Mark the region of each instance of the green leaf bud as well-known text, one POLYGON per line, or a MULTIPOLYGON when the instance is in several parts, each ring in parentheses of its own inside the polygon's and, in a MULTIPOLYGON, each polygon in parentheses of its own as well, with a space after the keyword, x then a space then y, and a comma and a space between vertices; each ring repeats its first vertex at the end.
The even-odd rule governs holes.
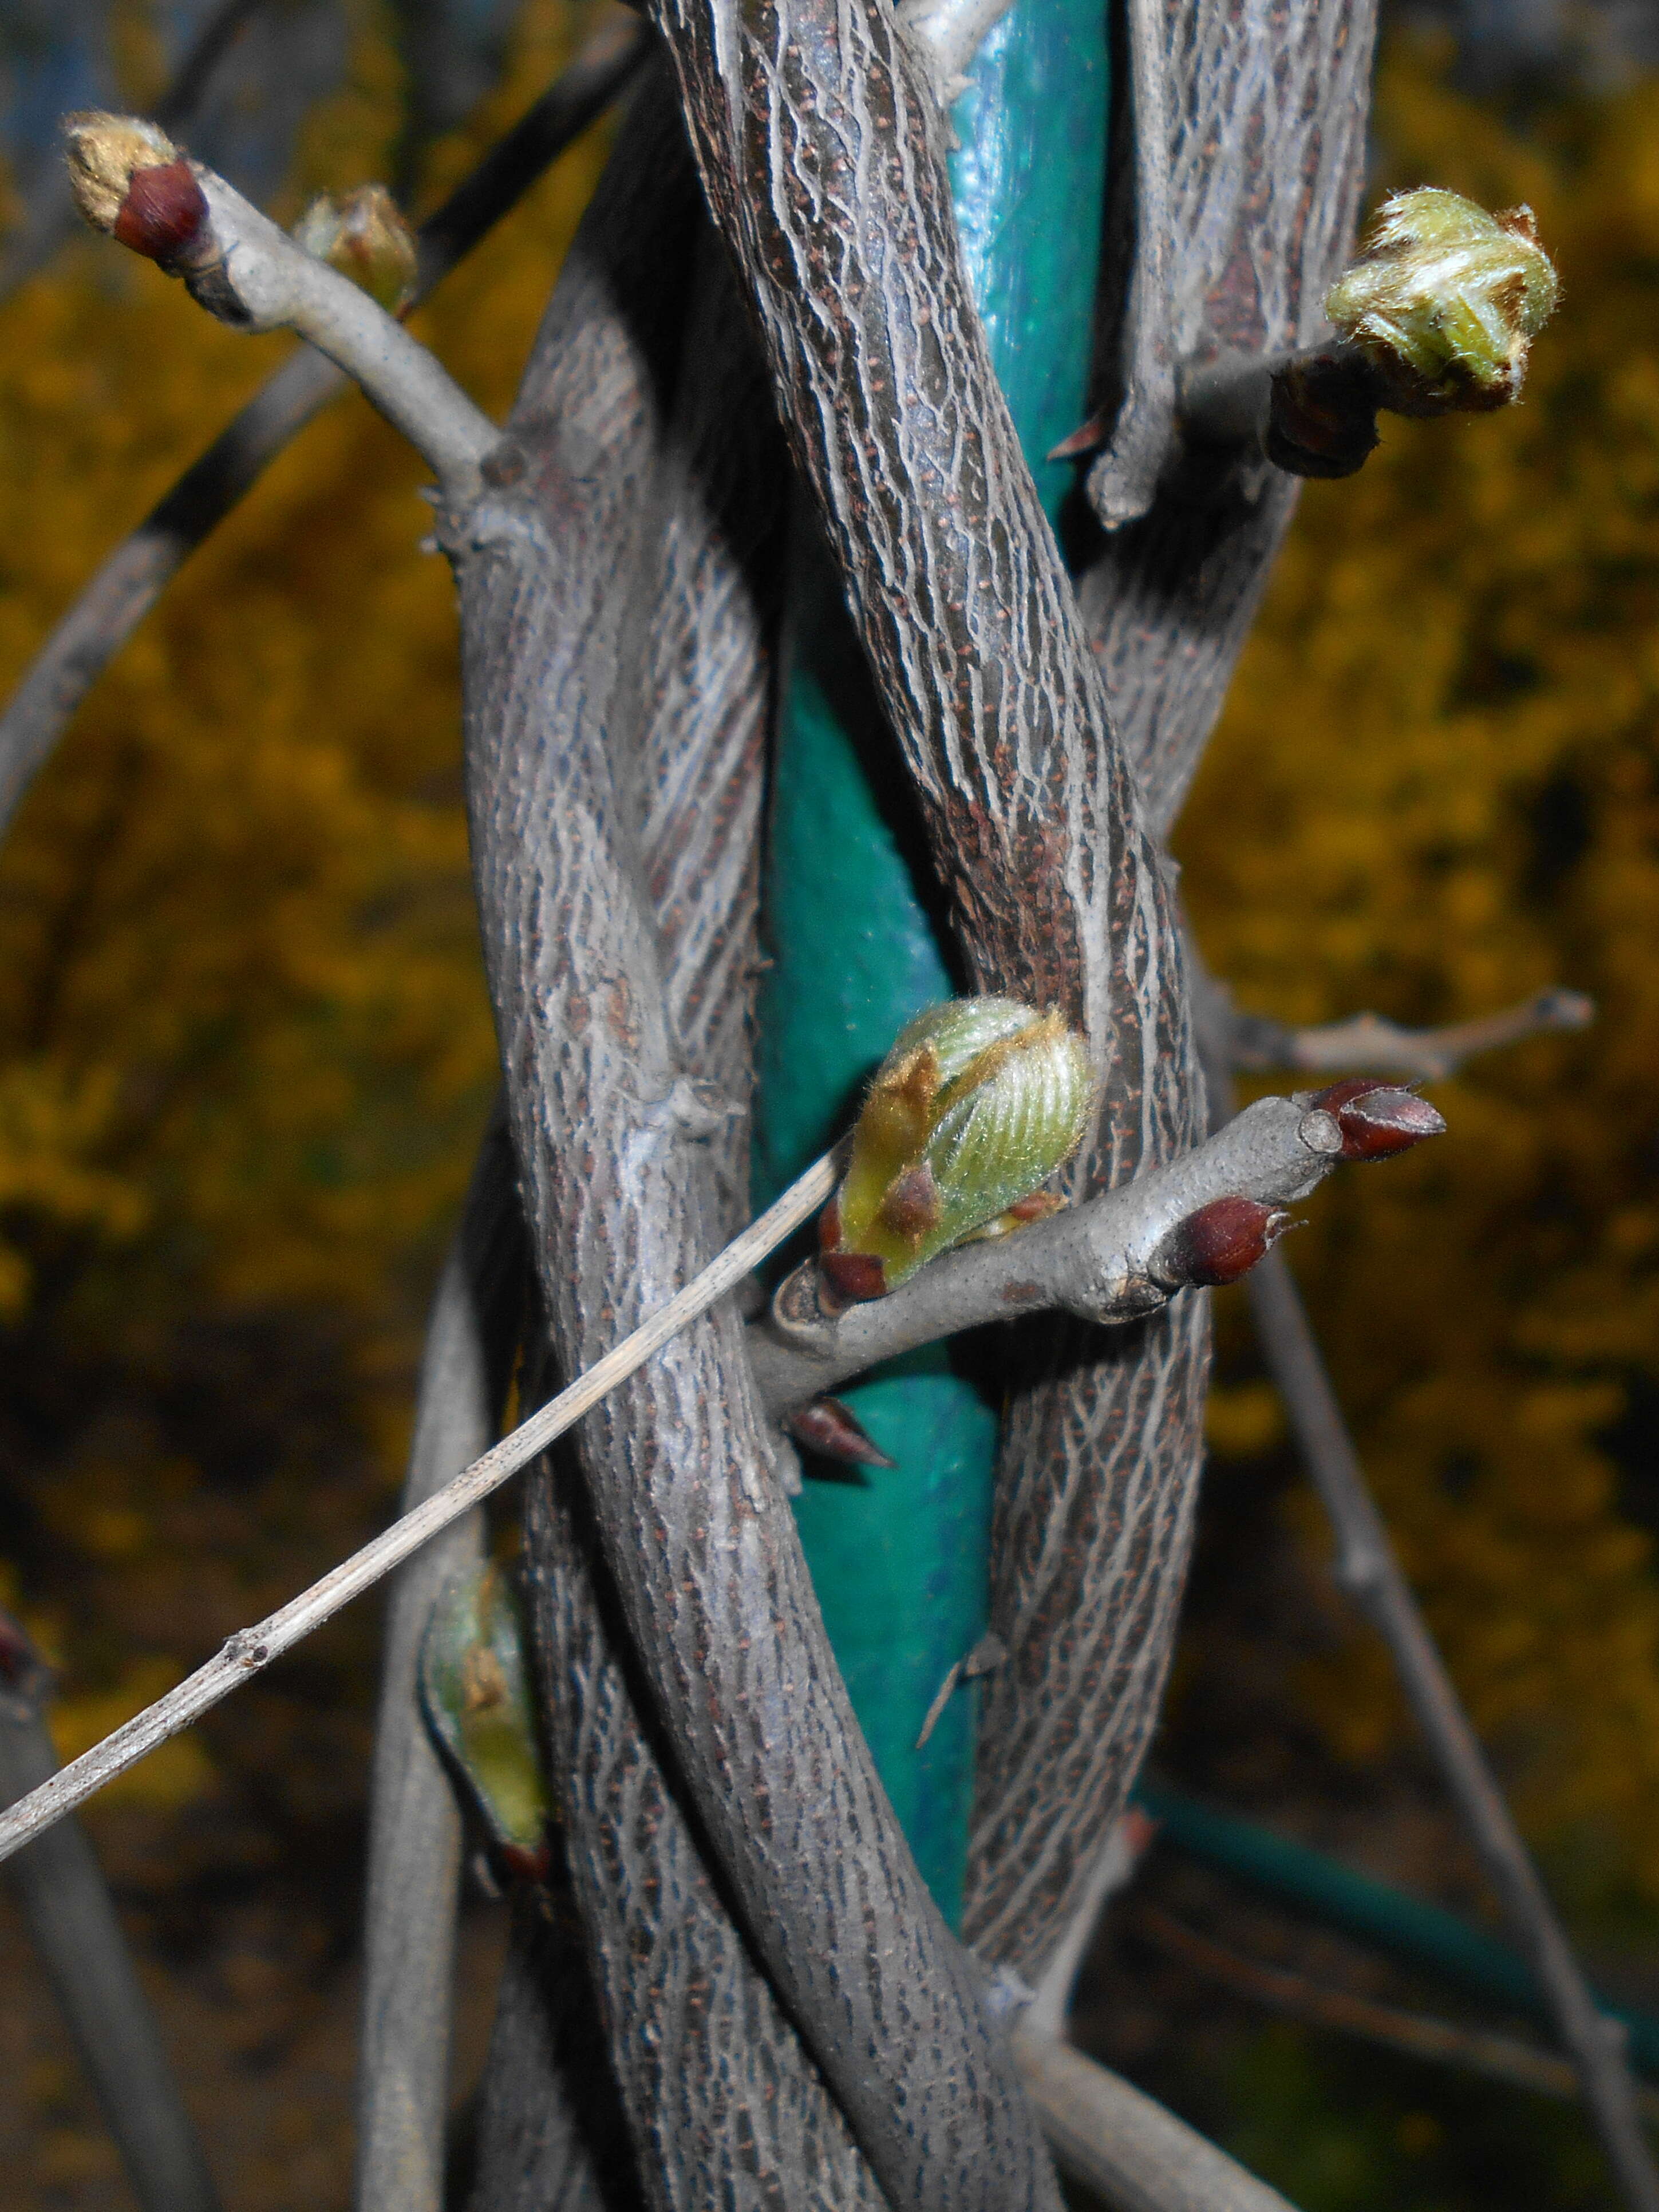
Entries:
POLYGON ((428 1724, 453 1773, 465 1789, 497 1853, 513 1871, 534 1876, 545 1871, 545 1828, 549 1809, 526 1665, 524 1626, 517 1595, 508 1577, 493 1565, 451 1582, 435 1605, 422 1642, 419 1668, 420 1695, 428 1724))
POLYGON ((856 1126, 847 1173, 821 1224, 821 1267, 830 1285, 849 1297, 869 1297, 895 1288, 931 1258, 971 1237, 999 1234, 1053 1209, 1058 1201, 1038 1194, 1038 1187, 1075 1151, 1089 1124, 1096 1086, 1085 1044, 1055 1011, 1044 1015, 1013 999, 985 997, 953 1000, 924 1012, 904 1028, 872 1081, 856 1126))
POLYGON ((374 298, 389 313, 397 313, 413 295, 417 271, 417 250, 414 234, 387 190, 378 183, 360 186, 340 198, 324 192, 312 201, 292 233, 296 243, 314 258, 325 260, 374 298))
POLYGON ((1454 191, 1428 186, 1391 196, 1376 216, 1358 257, 1343 273, 1327 296, 1324 311, 1340 334, 1360 350, 1383 380, 1387 406, 1407 415, 1433 415, 1455 409, 1485 410, 1515 398, 1523 381, 1529 344, 1558 303, 1559 286, 1555 268, 1541 247, 1531 210, 1523 206, 1492 215, 1454 191))

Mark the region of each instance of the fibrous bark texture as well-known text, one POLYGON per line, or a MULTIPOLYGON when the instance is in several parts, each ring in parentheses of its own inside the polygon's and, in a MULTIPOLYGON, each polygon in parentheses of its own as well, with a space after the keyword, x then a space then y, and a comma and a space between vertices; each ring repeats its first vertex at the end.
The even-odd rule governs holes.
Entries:
POLYGON ((1120 173, 1110 210, 1104 356, 1108 401, 1119 400, 1111 444, 1089 473, 1089 497, 1109 530, 1079 589, 1120 734, 1135 769, 1149 827, 1161 836, 1175 817, 1211 731, 1295 506, 1299 482, 1272 467, 1242 475, 1228 455, 1183 451, 1176 416, 1178 370, 1227 351, 1273 355, 1329 339, 1322 301, 1352 249, 1364 164, 1376 10, 1366 0, 1128 0, 1126 79, 1130 112, 1114 144, 1131 148, 1132 174, 1120 173))
MULTIPOLYGON (((896 2207, 1050 2206, 1054 2185, 1004 2046, 911 1862, 847 1704, 749 1390, 737 1316, 717 1312, 686 1333, 584 1425, 578 1451, 585 1498, 537 1504, 531 1552, 571 1869, 647 2196, 664 2206, 781 2204, 809 2174, 824 2204, 876 2201, 854 2144, 896 2207)), ((708 993, 750 956, 726 937, 748 929, 750 853, 724 878, 728 920, 697 913, 689 843, 754 804, 747 787, 755 645, 731 638, 726 622, 757 619, 730 499, 708 476, 694 423, 709 408, 742 437, 744 400, 729 362, 676 383, 678 313, 696 241, 674 228, 675 143, 656 112, 636 118, 557 295, 487 495, 440 523, 462 591, 469 787, 483 928, 526 1202, 556 1357, 566 1373, 588 1363, 704 1261, 732 1212, 734 1096, 700 1078, 700 1055, 729 1049, 732 1030, 708 993), (641 736, 684 682, 699 717, 667 752, 641 736), (696 592, 709 617, 684 620, 674 667, 663 665, 664 592, 696 592), (732 721, 708 705, 725 652, 732 721), (686 744, 703 753, 673 793, 686 744)))
MULTIPOLYGON (((757 305, 786 424, 817 500, 883 705, 920 793, 933 853, 975 984, 1060 1006, 1085 1026, 1103 1071, 1101 1124, 1076 1183, 1115 1182, 1197 1139, 1201 1100, 1163 870, 1139 828, 1131 780, 1068 580, 1001 398, 960 265, 933 90, 884 8, 802 0, 748 8, 666 0, 660 7, 711 205, 757 305)), ((1049 1331, 1048 1371, 1017 1389, 1000 1478, 993 1624, 1012 1655, 988 1699, 965 1933, 988 1960, 1032 1972, 1052 1947, 1143 1735, 1162 1679, 1198 1461, 1197 1409, 1207 1338, 1200 1300, 1121 1341, 1049 1331), (1102 1678, 1103 1645, 1126 1651, 1102 1678)))
MULTIPOLYGON (((1271 470, 1246 483, 1228 458, 1182 455, 1175 418, 1176 369, 1193 355, 1300 345, 1324 330, 1320 304, 1351 243, 1361 173, 1372 33, 1369 0, 1131 0, 1128 15, 1130 111, 1109 220, 1128 310, 1121 350, 1122 399, 1115 443, 1091 473, 1090 490, 1111 529, 1079 585, 1080 602, 1151 834, 1168 830, 1208 737, 1294 505, 1295 481, 1271 470)), ((984 1717, 966 1932, 980 1948, 1036 1979, 1082 1899, 1093 1856, 1124 1802, 1157 1716, 1188 1551, 1201 1441, 1205 1341, 1199 1300, 1188 1299, 1102 1360, 1071 1354, 1072 1371, 1016 1404, 1006 1441, 993 1551, 993 1624, 1012 1653, 1008 1668, 989 1683, 984 1717)))

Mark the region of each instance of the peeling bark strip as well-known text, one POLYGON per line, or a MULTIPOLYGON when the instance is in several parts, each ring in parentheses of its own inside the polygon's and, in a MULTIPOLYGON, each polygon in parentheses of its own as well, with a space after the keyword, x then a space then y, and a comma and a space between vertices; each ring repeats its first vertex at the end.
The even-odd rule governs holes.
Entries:
MULTIPOLYGON (((975 986, 1060 1006, 1085 1025, 1105 1074, 1100 1140, 1076 1180, 1115 1182, 1197 1139, 1202 1118, 1176 941, 1159 865, 1139 830, 1129 776, 1073 592, 1014 436, 961 270, 932 94, 884 7, 816 0, 659 0, 708 198, 757 306, 787 427, 818 499, 883 703, 922 798, 936 866, 950 890, 975 986)), ((1101 1832, 1125 1791, 1161 1686, 1190 1522, 1207 1330, 1201 1300, 1112 1347, 1079 1332, 1058 1348, 1069 1375, 1018 1395, 1000 1474, 992 1625, 1012 1655, 988 1696, 965 1928, 987 1957, 1032 1972, 1058 1940, 1101 1832)))
MULTIPOLYGON (((823 1637, 794 1531, 750 1401, 737 1316, 726 1311, 690 1329, 584 1426, 580 1459, 597 1540, 632 1651, 628 1680, 669 1749, 654 1781, 633 1747, 641 1733, 595 1707, 618 1666, 560 1680, 562 1726, 576 1740, 574 1875, 592 1942, 599 1918, 626 1915, 648 1937, 653 1903, 630 1893, 640 1845, 674 1874, 669 1921, 720 1935, 720 1921, 700 1903, 720 1881, 781 2004, 798 2024, 890 2203, 908 2212, 1011 2212, 1055 2204, 1054 2185, 1006 2049, 988 2022, 968 1966, 927 1896, 872 1770, 823 1637), (682 1794, 709 1861, 700 1884, 675 1867, 674 1802, 682 1794), (656 1836, 617 1832, 608 1815, 627 1806, 660 1822, 656 1836)), ((625 732, 639 708, 641 592, 651 607, 661 536, 660 411, 613 308, 614 270, 560 288, 492 495, 441 522, 461 589, 471 809, 483 929, 528 1215, 559 1364, 572 1372, 696 1267, 724 1200, 705 1148, 720 1103, 700 1092, 665 1006, 662 937, 647 908, 625 732)), ((657 2204, 783 2203, 765 2074, 711 2081, 707 2128, 687 2129, 668 2097, 684 2089, 637 2049, 623 2095, 659 2109, 652 2139, 676 2163, 641 2176, 657 2204)), ((752 1984, 702 1990, 696 1956, 669 1945, 666 2020, 695 2029, 697 1996, 752 2008, 752 1984)), ((613 2039, 625 2004, 651 2005, 650 1958, 618 1956, 605 1946, 613 2039)), ((654 185, 672 151, 641 147, 634 167, 654 185)))
POLYGON ((1110 532, 1079 588, 1119 729, 1139 780, 1148 825, 1161 836, 1176 817, 1213 725, 1298 496, 1299 481, 1271 468, 1243 483, 1228 461, 1182 453, 1176 417, 1177 369, 1226 351, 1268 355, 1315 344, 1331 336, 1322 301, 1352 249, 1363 173, 1376 14, 1373 0, 1127 0, 1134 176, 1121 179, 1109 215, 1109 265, 1132 268, 1124 326, 1106 368, 1120 402, 1112 442, 1088 475, 1090 500, 1110 532))

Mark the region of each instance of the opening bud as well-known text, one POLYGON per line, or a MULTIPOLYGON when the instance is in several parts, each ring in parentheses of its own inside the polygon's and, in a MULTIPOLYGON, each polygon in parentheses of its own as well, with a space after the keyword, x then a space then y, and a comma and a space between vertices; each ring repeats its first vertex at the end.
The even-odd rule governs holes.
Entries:
POLYGON ((493 1850, 510 1871, 537 1879, 547 1870, 545 1830, 549 1810, 525 1659, 525 1632, 518 1595, 507 1577, 492 1564, 451 1582, 435 1605, 422 1642, 419 1667, 421 1698, 428 1723, 453 1775, 483 1824, 493 1850))
POLYGON ((414 234, 385 185, 370 183, 339 198, 325 192, 313 200, 292 233, 303 251, 328 263, 371 295, 389 313, 397 313, 413 297, 417 271, 417 248, 414 234))
POLYGON ((1364 355, 1382 378, 1389 407, 1407 415, 1433 415, 1455 409, 1483 410, 1503 405, 1517 396, 1524 377, 1529 344, 1553 310, 1559 293, 1556 270, 1539 241, 1532 211, 1524 206, 1492 215, 1454 191, 1428 186, 1390 197, 1376 216, 1357 259, 1343 273, 1325 299, 1325 312, 1337 330, 1364 355))
POLYGON ((1324 1110, 1336 1121, 1343 1139, 1342 1157, 1346 1162, 1360 1162, 1389 1158, 1445 1130, 1446 1122, 1437 1109, 1413 1091, 1369 1076, 1346 1079, 1317 1092, 1308 1102, 1310 1109, 1324 1110))
POLYGON ((1293 1222, 1288 1211, 1240 1194, 1217 1198, 1186 1218, 1165 1237, 1154 1254, 1148 1270, 1154 1281, 1169 1289, 1188 1286, 1219 1287, 1237 1282, 1270 1250, 1293 1222))
POLYGON ((190 163, 161 129, 138 118, 85 111, 66 118, 63 125, 70 185, 79 211, 88 224, 131 249, 165 265, 179 258, 191 244, 208 216, 207 203, 190 163))
POLYGON ((872 1084, 854 1131, 849 1165, 836 1197, 820 1220, 821 1269, 836 1294, 849 1301, 891 1291, 935 1255, 973 1237, 1003 1234, 1050 1206, 1031 1205, 1041 1184, 1071 1156, 1089 1126, 1095 1083, 1084 1043, 1056 1011, 1044 1014, 1011 998, 981 997, 950 1001, 924 1012, 904 1028, 872 1084))

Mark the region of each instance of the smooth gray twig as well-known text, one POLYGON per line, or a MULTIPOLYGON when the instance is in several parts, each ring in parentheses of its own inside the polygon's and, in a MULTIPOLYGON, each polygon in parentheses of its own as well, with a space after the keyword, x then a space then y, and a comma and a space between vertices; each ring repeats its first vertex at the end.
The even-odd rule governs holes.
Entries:
POLYGON ((1097 2194, 1113 2212, 1293 2212, 1285 2198, 1143 2092, 1063 2041, 1021 2024, 1012 2039, 1015 2062, 1055 2160, 1066 2173, 1097 2194))
POLYGON ((811 1303, 797 1316, 787 1283, 768 1316, 750 1327, 750 1356, 763 1404, 775 1418, 873 1364, 960 1331, 1036 1310, 1060 1308, 1091 1321, 1110 1323, 1137 1319, 1164 1304, 1183 1282, 1160 1257, 1177 1226, 1215 1199, 1238 1195, 1277 1206, 1307 1195, 1343 1158, 1343 1136, 1334 1116, 1304 1102, 1278 1097, 1258 1101, 1192 1152, 1077 1206, 1012 1234, 944 1254, 887 1297, 830 1314, 811 1303))

